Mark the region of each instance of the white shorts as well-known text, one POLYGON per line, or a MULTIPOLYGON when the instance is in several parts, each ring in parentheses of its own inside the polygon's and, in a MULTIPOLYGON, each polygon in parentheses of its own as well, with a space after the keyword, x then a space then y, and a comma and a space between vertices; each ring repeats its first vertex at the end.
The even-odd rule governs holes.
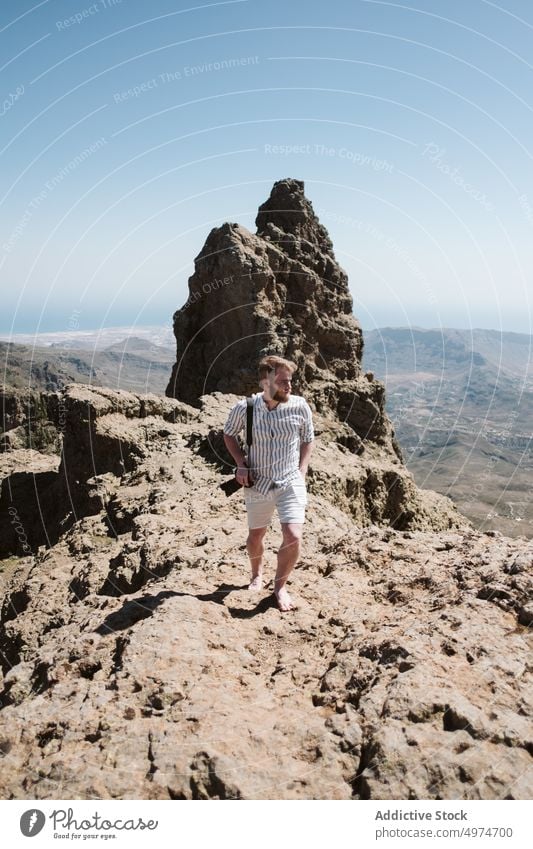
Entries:
POLYGON ((305 480, 301 474, 285 488, 274 488, 266 495, 261 494, 253 487, 243 488, 247 512, 248 524, 249 529, 256 529, 265 527, 269 525, 275 509, 277 508, 279 517, 281 523, 294 523, 303 524, 305 519, 305 510, 307 503, 307 496, 305 480))

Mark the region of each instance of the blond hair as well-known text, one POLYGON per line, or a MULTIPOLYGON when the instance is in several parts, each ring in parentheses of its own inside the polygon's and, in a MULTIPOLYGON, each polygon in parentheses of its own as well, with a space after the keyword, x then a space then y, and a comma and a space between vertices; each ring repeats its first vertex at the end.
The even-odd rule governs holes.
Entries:
POLYGON ((295 363, 276 355, 269 355, 262 358, 258 366, 259 374, 259 379, 260 381, 264 379, 273 371, 277 374, 278 369, 282 367, 288 369, 291 373, 291 375, 296 371, 297 367, 295 363))

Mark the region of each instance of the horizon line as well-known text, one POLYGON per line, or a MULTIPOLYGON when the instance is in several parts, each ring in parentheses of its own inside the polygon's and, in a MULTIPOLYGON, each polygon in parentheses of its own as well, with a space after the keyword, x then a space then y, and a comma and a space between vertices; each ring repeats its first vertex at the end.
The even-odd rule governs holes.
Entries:
MULTIPOLYGON (((65 329, 34 332, 30 331, 0 331, 0 341, 4 342, 15 341, 17 337, 31 337, 35 339, 48 336, 79 337, 100 334, 107 332, 122 332, 133 337, 136 333, 159 330, 173 331, 173 326, 171 321, 169 324, 125 325, 114 325, 84 329, 65 329)), ((438 326, 427 326, 419 324, 404 325, 385 324, 377 326, 365 326, 359 321, 362 331, 367 332, 386 330, 434 331, 456 330, 473 332, 479 331, 503 334, 512 334, 532 337, 533 329, 531 332, 503 329, 504 328, 442 325, 438 326)))

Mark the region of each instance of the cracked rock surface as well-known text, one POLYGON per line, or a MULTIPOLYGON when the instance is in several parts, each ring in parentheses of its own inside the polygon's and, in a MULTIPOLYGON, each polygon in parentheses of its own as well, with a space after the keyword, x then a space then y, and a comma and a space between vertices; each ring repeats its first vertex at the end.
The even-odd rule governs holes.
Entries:
POLYGON ((234 399, 218 393, 204 397, 201 411, 176 401, 74 386, 64 392, 68 420, 82 447, 90 425, 93 459, 67 444, 62 463, 71 463, 62 478, 72 482, 71 515, 61 524, 55 544, 18 559, 2 582, 1 625, 0 794, 1 798, 294 799, 524 799, 532 797, 531 599, 533 548, 527 541, 473 531, 459 520, 437 530, 423 514, 425 494, 417 490, 419 526, 393 530, 377 506, 378 527, 353 483, 351 502, 343 481, 368 478, 360 458, 342 451, 324 428, 318 436, 309 475, 309 504, 301 559, 290 584, 299 610, 281 615, 270 596, 280 529, 276 517, 266 537, 265 590, 249 594, 245 518, 241 492, 226 500, 217 488, 224 465, 206 452, 234 399), (343 456, 343 470, 331 473, 336 456, 343 456))

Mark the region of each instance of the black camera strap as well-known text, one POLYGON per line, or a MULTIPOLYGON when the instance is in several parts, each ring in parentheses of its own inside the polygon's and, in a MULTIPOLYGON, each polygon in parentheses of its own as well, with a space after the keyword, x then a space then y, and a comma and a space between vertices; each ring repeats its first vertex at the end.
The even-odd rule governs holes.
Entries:
POLYGON ((250 397, 247 397, 247 435, 246 439, 248 448, 252 445, 252 435, 253 417, 254 399, 250 397))

